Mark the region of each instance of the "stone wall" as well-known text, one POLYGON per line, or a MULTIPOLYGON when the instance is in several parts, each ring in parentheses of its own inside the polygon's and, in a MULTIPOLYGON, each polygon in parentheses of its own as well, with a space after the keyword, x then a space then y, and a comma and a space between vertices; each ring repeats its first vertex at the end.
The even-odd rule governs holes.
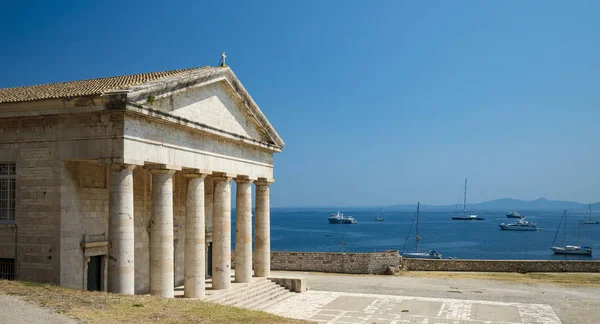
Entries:
MULTIPOLYGON (((390 266, 397 270, 399 269, 399 255, 397 251, 385 251, 387 252, 365 253, 345 253, 313 252, 271 252, 271 270, 300 271, 330 272, 335 273, 362 274, 383 274, 387 267, 390 266)), ((232 250, 232 265, 235 265, 235 254, 232 250)))
POLYGON ((600 272, 600 260, 594 261, 573 261, 545 260, 438 260, 416 259, 405 259, 402 260, 402 268, 409 271, 462 271, 485 272, 519 272, 523 273, 528 272, 600 272))
MULTIPOLYGON (((121 124, 118 117, 112 118, 108 113, 94 112, 84 113, 79 115, 13 116, 34 105, 34 102, 21 105, 4 105, 0 115, 0 163, 16 163, 15 219, 14 224, 0 224, 0 258, 15 258, 18 279, 59 284, 64 280, 70 280, 67 275, 61 273, 61 259, 65 257, 70 258, 72 252, 79 248, 79 234, 74 233, 73 228, 80 225, 66 222, 62 217, 62 213, 73 213, 72 185, 67 182, 71 172, 64 160, 83 160, 99 156, 110 156, 110 152, 119 149, 112 144, 121 124), (63 243, 65 247, 65 255, 61 252, 63 243)), ((95 186, 105 185, 102 183, 92 183, 92 179, 83 179, 84 185, 95 186)), ((72 108, 81 111, 87 109, 93 111, 97 106, 72 108)), ((81 257, 77 262, 79 267, 83 268, 81 257)), ((56 107, 65 107, 68 103, 62 103, 56 107)))

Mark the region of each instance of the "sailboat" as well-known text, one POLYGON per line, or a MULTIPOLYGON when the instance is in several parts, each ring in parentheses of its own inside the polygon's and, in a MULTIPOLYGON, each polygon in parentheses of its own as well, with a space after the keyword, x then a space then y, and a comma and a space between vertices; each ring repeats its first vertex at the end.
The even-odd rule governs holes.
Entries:
MULTIPOLYGON (((419 221, 420 201, 417 206, 417 210, 415 218, 416 218, 415 243, 415 252, 405 252, 401 253, 402 257, 410 258, 431 259, 442 259, 442 254, 432 250, 430 250, 427 252, 419 252, 418 244, 421 239, 418 234, 419 228, 419 221)), ((407 236, 403 250, 404 252, 406 249, 406 245, 408 241, 410 234, 410 228, 407 236)), ((413 219, 414 224, 415 219, 413 219)), ((412 223, 411 228, 412 230, 412 223)))
POLYGON ((453 216, 452 219, 455 220, 484 220, 484 218, 478 217, 480 216, 474 214, 470 215, 467 215, 466 203, 467 199, 467 179, 465 179, 464 190, 464 197, 463 212, 463 216, 453 216))
POLYGON ((592 215, 591 204, 588 205, 587 216, 588 216, 587 218, 582 220, 581 223, 584 224, 600 224, 600 221, 592 219, 592 215))
POLYGON ((380 209, 379 216, 374 219, 377 221, 384 221, 384 219, 381 215, 381 207, 380 209))
MULTIPOLYGON (((561 223, 557 229, 553 243, 551 248, 554 254, 579 255, 584 255, 591 256, 592 252, 592 248, 587 246, 581 246, 579 241, 579 245, 567 245, 566 242, 566 210, 565 210, 561 219, 561 223), (560 229, 561 225, 563 225, 563 247, 554 245, 560 229)), ((580 239, 580 233, 578 233, 579 237, 580 239)))

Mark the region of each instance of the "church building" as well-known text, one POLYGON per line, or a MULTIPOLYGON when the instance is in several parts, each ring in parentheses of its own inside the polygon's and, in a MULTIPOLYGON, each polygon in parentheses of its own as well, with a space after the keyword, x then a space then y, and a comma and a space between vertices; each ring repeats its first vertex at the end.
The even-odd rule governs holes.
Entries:
POLYGON ((202 297, 205 293, 205 277, 212 276, 212 289, 229 289, 232 282, 250 282, 253 277, 268 277, 270 268, 270 185, 273 181, 273 154, 281 151, 285 144, 231 69, 224 65, 83 80, 13 88, 0 89, 0 278, 46 282, 77 289, 106 291, 123 294, 149 294, 165 297, 174 297, 174 287, 184 285, 185 297, 202 297), (232 199, 235 199, 236 233, 232 233, 232 199), (232 240, 235 240, 235 265, 231 264, 232 240), (231 198, 233 185, 237 196, 231 198))

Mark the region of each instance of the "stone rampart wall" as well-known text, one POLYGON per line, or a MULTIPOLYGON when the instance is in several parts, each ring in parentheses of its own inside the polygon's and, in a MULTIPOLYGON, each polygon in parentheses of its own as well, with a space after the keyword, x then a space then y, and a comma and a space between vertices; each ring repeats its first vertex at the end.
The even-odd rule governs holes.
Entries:
POLYGON ((530 272, 600 272, 600 260, 594 261, 576 261, 546 260, 438 260, 416 259, 405 259, 402 260, 402 266, 404 270, 413 271, 462 271, 485 272, 519 272, 523 273, 530 272))
MULTIPOLYGON (((362 274, 383 274, 389 265, 398 271, 399 267, 399 255, 397 251, 385 251, 387 252, 365 253, 340 253, 318 252, 271 252, 271 270, 302 271, 328 272, 335 273, 362 274)), ((232 267, 235 263, 235 254, 232 250, 232 267)))

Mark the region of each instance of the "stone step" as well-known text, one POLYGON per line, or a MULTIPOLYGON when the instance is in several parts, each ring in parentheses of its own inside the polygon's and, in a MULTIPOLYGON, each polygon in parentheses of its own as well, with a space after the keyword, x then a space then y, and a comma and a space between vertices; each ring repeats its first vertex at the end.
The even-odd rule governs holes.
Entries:
POLYGON ((265 300, 259 300, 256 302, 252 304, 247 305, 246 307, 250 309, 259 310, 264 310, 271 306, 280 302, 296 294, 294 293, 289 291, 285 289, 276 294, 273 294, 269 299, 265 300))
POLYGON ((257 310, 261 310, 263 311, 274 305, 279 303, 295 295, 296 293, 286 290, 285 292, 266 301, 265 302, 258 305, 252 307, 252 309, 257 310))
POLYGON ((235 298, 239 296, 244 294, 244 292, 249 291, 258 290, 264 287, 269 287, 273 284, 271 282, 265 279, 266 280, 255 280, 251 283, 246 284, 233 288, 229 290, 225 290, 218 294, 209 297, 204 300, 216 303, 225 304, 231 301, 235 298))
POLYGON ((251 308, 255 305, 268 300, 279 294, 287 292, 283 287, 272 286, 268 289, 249 295, 245 298, 238 301, 235 306, 245 308, 251 308))
POLYGON ((272 293, 277 290, 283 289, 285 288, 272 284, 268 284, 270 285, 261 286, 257 288, 241 291, 233 296, 225 302, 228 305, 238 306, 244 303, 249 300, 256 298, 266 298, 272 293))

